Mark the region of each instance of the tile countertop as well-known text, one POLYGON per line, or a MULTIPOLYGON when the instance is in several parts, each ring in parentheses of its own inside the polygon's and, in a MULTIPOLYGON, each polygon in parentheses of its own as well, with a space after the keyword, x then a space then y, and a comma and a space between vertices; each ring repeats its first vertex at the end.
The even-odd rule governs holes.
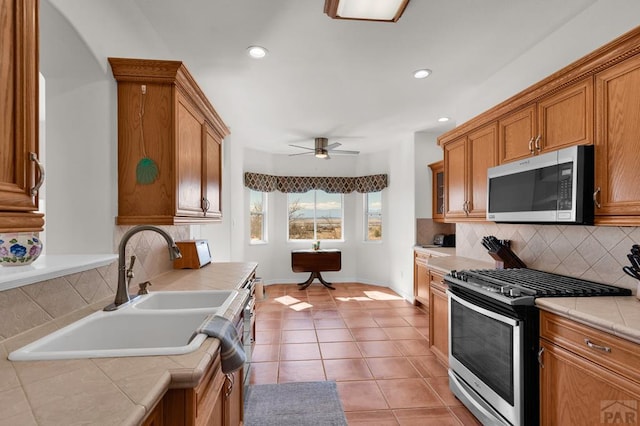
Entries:
POLYGON ((487 262, 469 258, 457 256, 442 256, 440 257, 432 257, 427 260, 428 267, 446 274, 453 270, 476 269, 495 269, 495 264, 491 262, 487 262))
POLYGON ((625 296, 621 297, 573 297, 551 298, 536 298, 536 305, 541 309, 549 311, 592 327, 631 341, 640 344, 640 301, 634 296, 625 296))
POLYGON ((454 247, 443 247, 431 245, 417 245, 413 247, 415 251, 432 255, 433 256, 454 256, 456 252, 454 247))
MULTIPOLYGON (((113 300, 109 299, 4 341, 0 345, 0 425, 50 425, 73 424, 110 425, 138 425, 169 388, 182 388, 195 386, 217 354, 220 341, 208 337, 198 350, 184 355, 85 359, 46 361, 10 361, 6 358, 10 352, 82 317, 102 308, 113 300)), ((257 263, 213 263, 198 270, 174 270, 153 279, 151 291, 171 290, 237 289, 254 273, 257 263)), ((243 289, 224 315, 230 318, 239 312, 248 294, 243 289)))

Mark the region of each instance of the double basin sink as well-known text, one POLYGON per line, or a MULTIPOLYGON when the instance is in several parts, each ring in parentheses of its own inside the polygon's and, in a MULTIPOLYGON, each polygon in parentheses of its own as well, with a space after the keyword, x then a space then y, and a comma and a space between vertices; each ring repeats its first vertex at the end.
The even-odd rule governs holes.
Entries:
POLYGON ((208 336, 197 331, 212 315, 224 313, 233 301, 238 292, 234 290, 208 290, 204 291, 175 291, 155 292, 139 297, 127 305, 115 311, 98 311, 8 354, 11 361, 139 356, 162 355, 176 355, 188 353, 197 350, 208 336))

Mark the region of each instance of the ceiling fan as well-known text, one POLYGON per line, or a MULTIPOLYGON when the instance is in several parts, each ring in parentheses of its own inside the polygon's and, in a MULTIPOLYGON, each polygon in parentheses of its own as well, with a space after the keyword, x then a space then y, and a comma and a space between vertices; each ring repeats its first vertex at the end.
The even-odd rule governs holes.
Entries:
POLYGON ((289 156, 293 156, 313 154, 317 158, 325 159, 329 159, 329 153, 343 155, 355 155, 359 154, 359 151, 347 150, 341 150, 335 149, 341 146, 341 143, 337 142, 329 144, 327 138, 322 137, 318 137, 314 139, 315 147, 311 148, 293 144, 288 145, 290 146, 306 150, 309 152, 296 153, 289 156))

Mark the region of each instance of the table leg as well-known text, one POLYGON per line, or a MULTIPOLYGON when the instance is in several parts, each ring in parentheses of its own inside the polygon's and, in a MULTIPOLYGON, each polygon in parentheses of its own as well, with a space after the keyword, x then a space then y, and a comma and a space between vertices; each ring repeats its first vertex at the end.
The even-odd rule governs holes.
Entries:
POLYGON ((332 287, 332 284, 324 280, 321 275, 319 271, 317 274, 317 277, 322 284, 326 287, 330 289, 335 290, 335 289, 336 288, 332 287))
POLYGON ((335 290, 331 283, 328 282, 323 279, 320 272, 314 272, 311 272, 310 276, 305 282, 297 284, 299 285, 301 290, 303 290, 309 287, 315 278, 318 278, 321 283, 326 287, 330 289, 335 290))

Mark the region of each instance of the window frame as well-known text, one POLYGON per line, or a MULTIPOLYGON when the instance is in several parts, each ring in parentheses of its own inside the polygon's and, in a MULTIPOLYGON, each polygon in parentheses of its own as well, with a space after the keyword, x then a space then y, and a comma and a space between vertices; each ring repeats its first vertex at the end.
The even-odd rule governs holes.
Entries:
POLYGON ((345 228, 345 218, 344 205, 345 201, 344 194, 340 193, 328 193, 320 189, 312 189, 303 193, 287 193, 286 206, 286 212, 287 216, 286 223, 286 233, 287 242, 307 242, 311 241, 332 242, 344 242, 345 228), (307 194, 313 192, 313 217, 314 223, 313 238, 309 239, 292 239, 290 235, 290 197, 300 194, 307 194), (319 239, 318 237, 317 196, 320 191, 330 195, 340 195, 340 227, 341 233, 340 238, 332 239, 319 239))
POLYGON ((268 192, 257 191, 250 189, 249 192, 249 242, 250 245, 259 245, 268 243, 268 215, 267 211, 268 205, 268 192), (262 218, 262 239, 253 239, 251 234, 252 222, 253 217, 261 214, 262 218), (252 212, 252 194, 261 194, 262 198, 262 208, 260 212, 252 212))

